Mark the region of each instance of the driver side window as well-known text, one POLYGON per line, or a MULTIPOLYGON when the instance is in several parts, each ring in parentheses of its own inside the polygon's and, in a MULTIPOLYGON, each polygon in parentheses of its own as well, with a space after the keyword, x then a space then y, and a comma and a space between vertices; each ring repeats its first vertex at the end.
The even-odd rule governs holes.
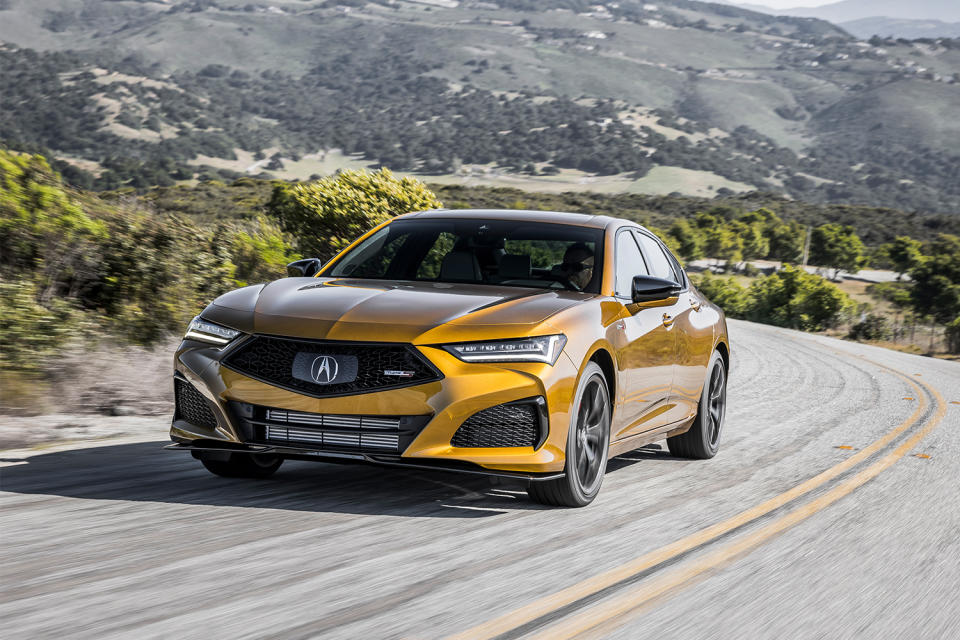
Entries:
POLYGON ((628 230, 624 230, 617 235, 615 260, 616 272, 615 295, 618 297, 631 298, 633 277, 640 275, 650 275, 647 267, 636 241, 633 233, 628 230))

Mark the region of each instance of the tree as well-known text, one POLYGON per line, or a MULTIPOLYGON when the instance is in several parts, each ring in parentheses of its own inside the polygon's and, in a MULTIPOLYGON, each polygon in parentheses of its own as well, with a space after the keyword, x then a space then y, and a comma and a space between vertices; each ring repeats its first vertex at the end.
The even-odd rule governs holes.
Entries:
POLYGON ((960 314, 960 237, 942 233, 928 248, 928 255, 922 257, 909 274, 914 283, 910 293, 912 305, 919 315, 928 317, 937 322, 945 323, 950 321, 960 314))
POLYGON ((890 243, 884 245, 886 255, 897 272, 899 280, 919 263, 922 256, 921 250, 922 244, 918 241, 906 236, 898 236, 890 243))
POLYGON ((834 269, 832 279, 836 281, 841 270, 856 274, 866 262, 864 255, 865 247, 852 226, 844 226, 834 223, 827 223, 813 230, 811 241, 810 258, 811 262, 817 265, 834 269))
POLYGON ((293 234, 301 253, 328 260, 366 231, 394 216, 409 212, 438 208, 443 205, 421 181, 409 177, 397 178, 387 168, 374 172, 346 170, 333 177, 326 178, 310 183, 276 184, 267 211, 278 219, 284 231, 293 234))
POLYGON ((748 290, 745 317, 750 320, 809 331, 818 331, 835 324, 855 307, 853 300, 835 285, 820 277, 788 265, 780 271, 755 281, 748 290))
POLYGON ((787 263, 799 263, 802 258, 805 236, 805 227, 794 220, 768 227, 768 236, 770 244, 770 251, 767 257, 787 263))
POLYGON ((753 282, 746 290, 732 278, 722 278, 705 273, 695 277, 695 284, 700 291, 732 317, 739 317, 763 323, 811 331, 818 331, 837 324, 856 307, 855 302, 835 285, 823 278, 788 265, 781 270, 753 282))
POLYGON ((739 236, 742 242, 742 260, 747 261, 755 260, 767 257, 770 250, 770 244, 768 239, 764 233, 764 226, 762 222, 758 221, 749 222, 742 219, 729 224, 731 232, 739 236))
POLYGON ((688 261, 696 260, 704 257, 703 247, 704 243, 703 233, 698 228, 694 227, 685 219, 678 219, 671 227, 669 231, 669 236, 673 238, 678 251, 683 258, 688 261))
POLYGON ((731 262, 738 262, 741 260, 743 247, 743 239, 725 226, 718 225, 708 229, 706 233, 705 252, 710 256, 718 260, 724 260, 725 269, 728 268, 731 262))
POLYGON ((726 314, 731 317, 742 317, 747 302, 746 289, 742 286, 732 277, 721 277, 712 275, 707 271, 695 278, 695 284, 698 290, 711 301, 723 309, 726 314))

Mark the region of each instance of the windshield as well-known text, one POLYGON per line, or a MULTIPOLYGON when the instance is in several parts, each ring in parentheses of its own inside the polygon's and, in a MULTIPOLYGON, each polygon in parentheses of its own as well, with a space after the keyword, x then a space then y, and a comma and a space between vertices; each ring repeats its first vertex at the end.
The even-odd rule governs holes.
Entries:
POLYGON ((399 220, 378 231, 337 261, 326 275, 336 277, 485 284, 508 286, 566 289, 594 293, 599 292, 600 269, 593 266, 601 264, 602 230, 568 225, 479 219, 399 220))

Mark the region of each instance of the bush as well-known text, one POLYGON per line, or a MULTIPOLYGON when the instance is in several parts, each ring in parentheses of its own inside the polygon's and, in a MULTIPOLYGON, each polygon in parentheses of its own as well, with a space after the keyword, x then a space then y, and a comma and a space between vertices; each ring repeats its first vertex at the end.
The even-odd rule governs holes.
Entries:
POLYGON ((298 248, 305 254, 327 260, 371 228, 399 214, 442 207, 438 199, 421 181, 407 177, 398 179, 386 168, 374 172, 346 170, 336 176, 305 184, 277 184, 267 210, 279 220, 283 229, 295 236, 298 248))
POLYGON ((847 338, 860 341, 871 340, 888 340, 892 334, 892 330, 889 321, 886 317, 875 314, 868 314, 864 319, 852 326, 847 338))
POLYGON ((4 309, 0 316, 0 370, 32 371, 40 369, 45 358, 61 349, 66 341, 78 328, 82 319, 76 309, 66 301, 54 299, 49 308, 37 304, 37 285, 29 280, 19 280, 11 282, 0 282, 0 308, 4 309))
POLYGON ((708 299, 723 309, 726 314, 731 317, 743 317, 747 300, 747 290, 739 284, 731 277, 726 278, 714 276, 705 271, 702 275, 693 277, 696 286, 708 299))
POLYGON ((694 279, 699 290, 732 317, 743 318, 762 323, 809 331, 818 331, 837 324, 856 307, 854 301, 837 287, 823 278, 786 265, 781 271, 754 281, 747 290, 731 278, 716 277, 706 273, 694 279))
POLYGON ((753 282, 749 290, 745 317, 749 320, 809 331, 818 331, 835 325, 856 307, 851 298, 837 287, 823 278, 787 265, 782 270, 753 282))
POLYGON ((866 290, 868 294, 875 298, 886 300, 899 309, 907 309, 911 304, 910 284, 903 282, 883 282, 868 285, 866 290))
POLYGON ((40 276, 41 296, 46 298, 70 287, 75 279, 79 278, 86 269, 84 257, 89 254, 91 245, 103 237, 104 224, 89 217, 74 194, 65 189, 58 176, 43 157, 8 152, 0 149, 0 269, 29 272, 40 276))
POLYGON ((255 229, 240 231, 234 234, 231 246, 231 260, 235 267, 234 277, 238 286, 269 281, 286 276, 285 265, 300 258, 299 254, 293 253, 287 236, 274 224, 268 220, 260 218, 255 229))

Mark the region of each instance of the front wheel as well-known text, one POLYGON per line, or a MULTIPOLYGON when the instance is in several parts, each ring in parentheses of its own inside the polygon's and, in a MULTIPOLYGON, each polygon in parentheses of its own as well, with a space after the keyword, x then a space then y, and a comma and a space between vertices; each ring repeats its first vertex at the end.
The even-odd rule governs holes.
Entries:
POLYGON ((727 384, 726 368, 722 355, 714 351, 707 369, 707 375, 698 408, 698 412, 690 429, 685 433, 667 439, 668 448, 673 456, 696 459, 708 459, 714 457, 718 451, 721 432, 725 415, 727 384))
POLYGON ((237 452, 218 452, 202 453, 200 459, 205 468, 215 475, 231 478, 266 478, 274 474, 282 464, 283 460, 280 456, 268 454, 252 454, 237 452))
POLYGON ((611 412, 608 388, 602 369, 592 361, 584 371, 572 405, 574 417, 569 428, 566 451, 565 476, 553 480, 532 482, 527 491, 529 496, 536 502, 553 506, 581 507, 590 504, 599 492, 605 472, 609 449, 609 436, 611 412))

